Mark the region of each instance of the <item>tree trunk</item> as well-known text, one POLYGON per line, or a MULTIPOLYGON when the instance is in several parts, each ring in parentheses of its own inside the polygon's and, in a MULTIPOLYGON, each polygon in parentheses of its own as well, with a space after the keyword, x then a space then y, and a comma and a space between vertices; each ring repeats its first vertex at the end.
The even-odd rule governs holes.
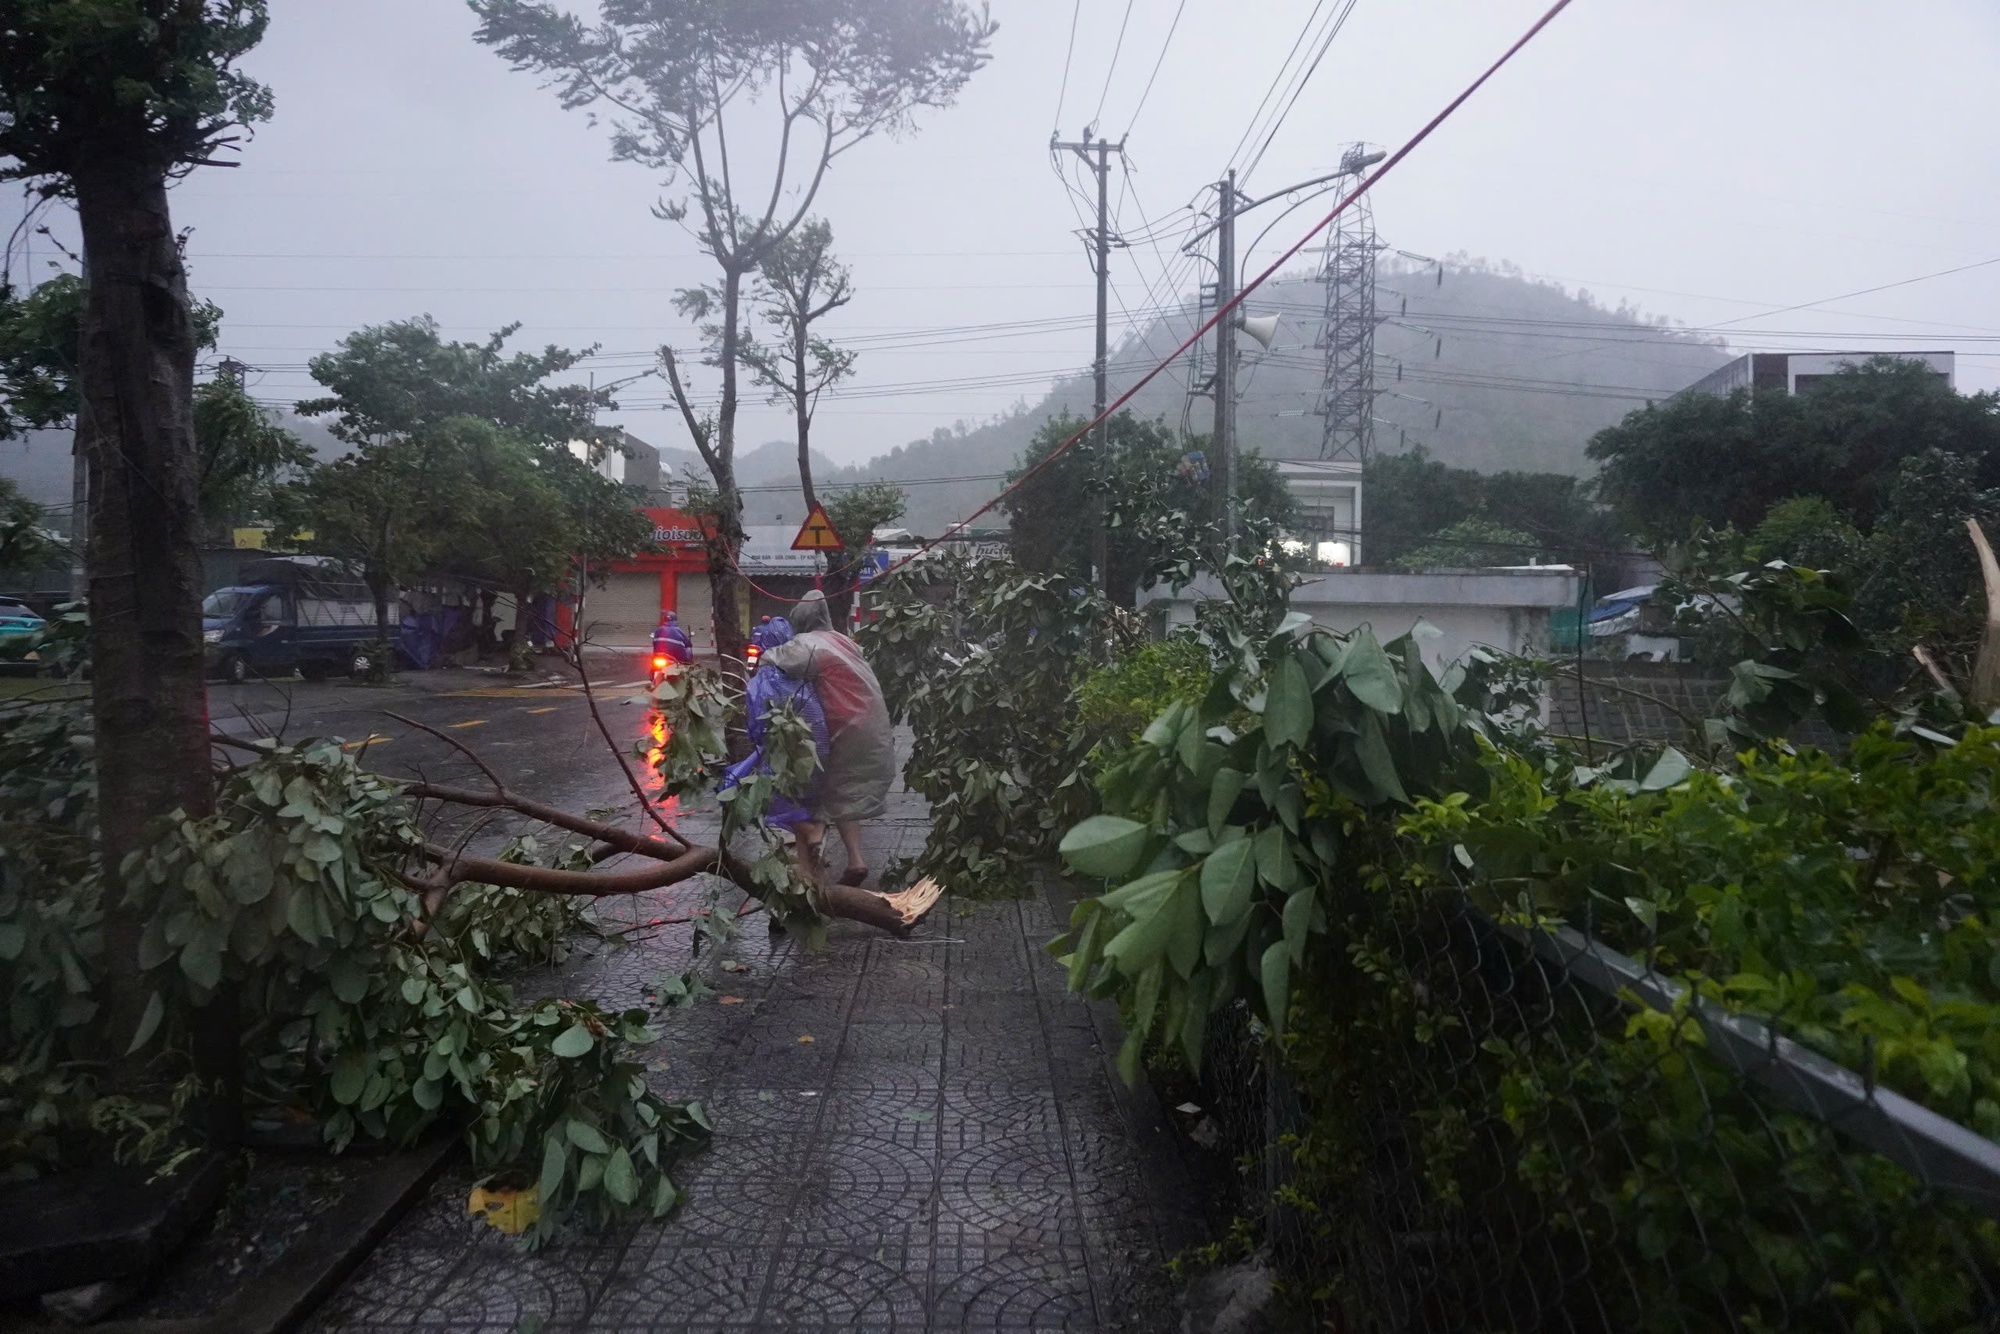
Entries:
POLYGON ((374 606, 378 643, 386 644, 388 640, 388 595, 389 581, 386 572, 371 567, 365 573, 365 580, 370 590, 374 606))
POLYGON ((807 376, 808 338, 804 320, 795 321, 793 336, 793 390, 798 450, 798 464, 803 496, 808 513, 819 504, 813 481, 809 449, 810 415, 807 376))
MULTIPOLYGON (((108 884, 116 887, 122 859, 143 845, 149 822, 180 807, 198 818, 211 812, 213 799, 203 663, 198 465, 192 407, 196 342, 184 269, 172 227, 163 171, 152 165, 101 150, 75 175, 76 203, 90 275, 78 367, 90 469, 88 526, 93 708, 103 862, 108 884)), ((139 924, 115 888, 106 894, 104 1012, 109 1045, 121 1053, 151 994, 138 969, 139 924)))
MULTIPOLYGON (((717 500, 716 535, 707 545, 708 571, 711 582, 713 629, 722 672, 742 687, 746 639, 740 619, 740 579, 735 565, 743 544, 742 503, 733 468, 734 430, 738 399, 738 362, 740 354, 741 272, 732 267, 725 272, 722 296, 722 333, 719 357, 722 385, 714 445, 717 500)), ((740 728, 731 728, 732 753, 738 748, 740 728)))

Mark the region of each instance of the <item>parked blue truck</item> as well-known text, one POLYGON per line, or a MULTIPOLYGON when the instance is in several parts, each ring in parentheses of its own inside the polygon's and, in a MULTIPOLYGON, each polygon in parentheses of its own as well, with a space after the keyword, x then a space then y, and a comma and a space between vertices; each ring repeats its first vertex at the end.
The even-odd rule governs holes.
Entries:
MULTIPOLYGON (((283 557, 252 562, 240 573, 241 583, 211 592, 203 605, 204 649, 209 672, 235 684, 256 677, 285 677, 296 669, 307 681, 367 672, 377 648, 378 632, 373 598, 368 588, 329 562, 313 557, 283 557)), ((393 640, 399 625, 399 601, 391 596, 387 631, 393 640)))

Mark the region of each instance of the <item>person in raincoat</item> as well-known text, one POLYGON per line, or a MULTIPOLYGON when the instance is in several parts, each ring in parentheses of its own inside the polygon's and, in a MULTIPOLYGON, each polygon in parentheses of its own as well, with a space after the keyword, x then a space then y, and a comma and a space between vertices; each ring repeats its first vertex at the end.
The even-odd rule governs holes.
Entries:
POLYGON ((656 656, 666 656, 679 664, 685 665, 693 661, 692 641, 687 631, 680 625, 676 612, 669 610, 664 612, 653 634, 653 651, 656 656))
MULTIPOLYGON (((758 670, 751 676, 746 693, 746 730, 753 747, 750 754, 729 768, 719 786, 724 791, 760 773, 770 773, 765 747, 771 711, 788 704, 812 728, 821 769, 805 792, 775 794, 765 815, 765 822, 792 830, 814 844, 820 839, 820 828, 815 811, 825 779, 830 751, 830 735, 823 706, 813 682, 776 671, 758 670)), ((765 649, 790 641, 794 635, 792 626, 782 617, 769 619, 757 628, 758 643, 765 649)))
POLYGON ((830 744, 815 805, 816 822, 799 826, 801 841, 816 862, 825 824, 834 824, 847 851, 847 868, 838 881, 843 886, 860 886, 870 873, 861 844, 861 822, 882 815, 896 768, 891 724, 880 684, 854 641, 833 629, 824 595, 816 590, 795 606, 790 617, 795 637, 764 652, 758 675, 771 668, 796 681, 809 682, 816 690, 824 713, 830 744))

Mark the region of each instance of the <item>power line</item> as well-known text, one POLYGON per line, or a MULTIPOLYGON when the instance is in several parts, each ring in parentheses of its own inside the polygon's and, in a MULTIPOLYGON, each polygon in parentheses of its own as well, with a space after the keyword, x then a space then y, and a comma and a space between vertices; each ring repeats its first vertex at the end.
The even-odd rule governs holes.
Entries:
POLYGON ((1347 0, 1346 5, 1332 21, 1310 64, 1297 80, 1283 109, 1277 115, 1258 150, 1241 172, 1242 178, 1246 180, 1258 165, 1323 59, 1353 11, 1358 0, 1347 0))
POLYGON ((1066 98, 1067 83, 1071 72, 1078 22, 1080 15, 1081 0, 1074 0, 1068 43, 1055 116, 1052 124, 1053 130, 1059 130, 1066 98))
POLYGON ((1103 109, 1118 63, 1132 11, 1134 0, 1127 0, 1118 35, 1100 96, 1100 100, 1092 119, 1093 127, 1101 122, 1103 109))
POLYGON ((1308 244, 1428 138, 1507 63, 1570 5, 1571 0, 1557 0, 1533 25, 1446 106, 1382 162, 1283 254, 1226 300, 1218 302, 1216 310, 1182 344, 1133 383, 1093 421, 1086 423, 998 495, 956 523, 940 538, 890 565, 883 575, 902 567, 959 531, 1060 458, 1110 415, 1123 407, 1180 356, 1228 318, 1250 293, 1260 288, 1308 244))
POLYGON ((1325 0, 1316 0, 1313 10, 1308 16, 1294 43, 1252 115, 1250 124, 1228 158, 1226 166, 1235 166, 1241 154, 1254 137, 1257 126, 1267 108, 1283 83, 1294 59, 1302 48, 1325 6, 1325 0))
POLYGON ((1767 311, 1724 322, 1714 327, 1720 327, 1816 307, 1830 303, 1910 285, 1942 277, 2000 264, 2000 256, 1973 263, 1859 290, 1820 300, 1767 311))
POLYGON ((1185 8, 1186 0, 1180 0, 1155 63, 1128 124, 1127 137, 1136 122, 1146 103, 1172 41, 1185 8))

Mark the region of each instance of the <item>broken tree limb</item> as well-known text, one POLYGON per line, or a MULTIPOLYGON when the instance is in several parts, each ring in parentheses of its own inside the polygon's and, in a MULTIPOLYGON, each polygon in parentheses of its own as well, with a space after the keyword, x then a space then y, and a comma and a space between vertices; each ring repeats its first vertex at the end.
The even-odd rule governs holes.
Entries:
POLYGON ((1967 518, 1967 527, 1979 559, 1986 604, 1986 610, 1981 640, 1970 683, 1969 700, 1974 712, 1982 718, 2000 706, 2000 565, 1988 540, 1976 518, 1967 518))
POLYGON ((607 845, 617 851, 672 861, 696 846, 669 828, 664 839, 638 834, 516 794, 504 787, 491 794, 461 790, 424 782, 411 782, 403 785, 410 796, 470 807, 506 809, 607 845))

